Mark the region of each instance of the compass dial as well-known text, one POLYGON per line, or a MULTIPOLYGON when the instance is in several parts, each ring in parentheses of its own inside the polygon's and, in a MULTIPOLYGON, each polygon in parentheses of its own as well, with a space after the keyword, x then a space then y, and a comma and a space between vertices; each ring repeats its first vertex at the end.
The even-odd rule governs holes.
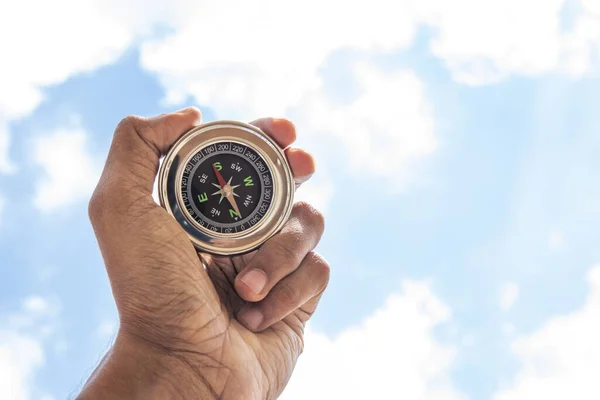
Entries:
POLYGON ((294 191, 294 180, 283 150, 267 135, 255 126, 235 121, 214 121, 194 128, 181 137, 173 146, 163 160, 159 173, 158 191, 160 203, 175 219, 185 231, 194 245, 198 250, 221 255, 242 254, 255 249, 279 231, 291 213, 294 191))
POLYGON ((196 223, 212 231, 227 234, 239 233, 251 228, 261 221, 270 208, 273 194, 273 179, 272 174, 264 158, 254 149, 242 143, 230 141, 220 141, 200 149, 191 158, 185 167, 182 179, 181 194, 186 210, 196 223))

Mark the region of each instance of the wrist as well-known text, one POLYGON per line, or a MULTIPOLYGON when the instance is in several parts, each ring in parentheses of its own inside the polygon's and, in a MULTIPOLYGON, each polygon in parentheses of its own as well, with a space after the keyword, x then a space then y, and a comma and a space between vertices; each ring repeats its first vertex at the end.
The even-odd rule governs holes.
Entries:
POLYGON ((219 397, 204 378, 191 370, 183 361, 176 357, 160 352, 157 348, 126 336, 119 334, 114 344, 91 376, 78 397, 78 400, 109 399, 186 399, 193 398, 211 400, 219 397))

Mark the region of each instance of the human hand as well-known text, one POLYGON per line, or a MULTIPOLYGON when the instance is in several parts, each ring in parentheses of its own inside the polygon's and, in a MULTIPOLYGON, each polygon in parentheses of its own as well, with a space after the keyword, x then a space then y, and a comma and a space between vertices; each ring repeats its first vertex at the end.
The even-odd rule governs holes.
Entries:
MULTIPOLYGON (((79 399, 110 398, 173 398, 272 399, 278 397, 286 385, 303 347, 303 327, 315 310, 329 279, 329 265, 313 251, 323 232, 324 224, 322 215, 306 203, 295 204, 291 215, 283 229, 254 252, 242 256, 220 257, 198 253, 179 224, 152 200, 152 190, 161 158, 181 135, 200 122, 200 112, 193 107, 175 113, 151 118, 127 117, 118 125, 103 173, 89 205, 89 213, 105 263, 120 318, 120 327, 114 345, 91 376, 80 395, 79 399)), ((295 128, 288 120, 266 118, 252 122, 285 148, 295 141, 295 128)), ((314 173, 313 158, 303 150, 287 148, 286 154, 298 186, 314 173)))

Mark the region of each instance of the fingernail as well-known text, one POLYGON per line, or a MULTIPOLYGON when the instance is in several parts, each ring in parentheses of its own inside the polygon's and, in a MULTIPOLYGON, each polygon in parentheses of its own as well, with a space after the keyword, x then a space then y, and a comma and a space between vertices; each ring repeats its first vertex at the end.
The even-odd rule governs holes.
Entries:
POLYGON ((249 329, 254 331, 258 329, 263 320, 263 314, 259 310, 255 309, 247 309, 246 311, 242 311, 240 318, 242 323, 249 329))
POLYGON ((195 107, 191 106, 189 106, 184 108, 174 112, 177 113, 182 113, 186 114, 191 112, 195 110, 195 107))
POLYGON ((304 183, 310 179, 314 174, 315 173, 311 173, 311 174, 299 177, 295 177, 294 180, 296 184, 300 184, 304 183))
POLYGON ((241 282, 248 286, 255 294, 260 294, 267 282, 267 276, 262 270, 254 269, 245 274, 240 278, 241 282))

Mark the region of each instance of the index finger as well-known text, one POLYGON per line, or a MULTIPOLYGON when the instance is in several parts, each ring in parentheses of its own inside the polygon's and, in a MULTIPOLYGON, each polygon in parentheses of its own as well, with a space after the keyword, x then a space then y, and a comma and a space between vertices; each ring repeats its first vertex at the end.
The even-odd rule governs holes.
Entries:
POLYGON ((291 145, 296 139, 296 129, 294 124, 290 120, 281 118, 260 118, 249 123, 259 128, 277 142, 280 147, 284 149, 291 145))

